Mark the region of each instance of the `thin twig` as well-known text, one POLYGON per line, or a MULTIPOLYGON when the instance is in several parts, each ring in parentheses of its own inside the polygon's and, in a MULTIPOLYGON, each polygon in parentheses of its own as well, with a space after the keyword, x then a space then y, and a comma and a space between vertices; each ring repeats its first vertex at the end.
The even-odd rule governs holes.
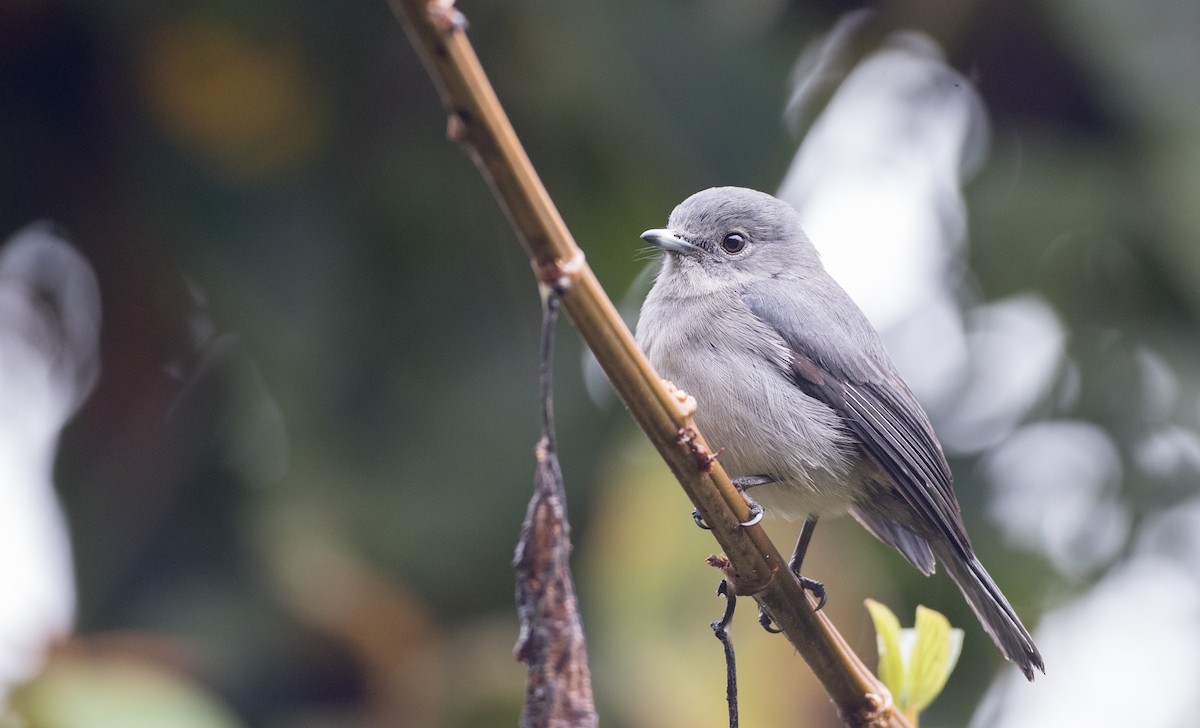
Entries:
POLYGON ((560 301, 558 294, 551 290, 544 290, 543 295, 543 315, 539 375, 540 395, 542 407, 542 436, 546 450, 557 453, 553 403, 553 361, 555 337, 554 333, 560 301))
POLYGON ((710 625, 715 635, 723 645, 726 665, 727 688, 726 693, 729 717, 729 728, 738 728, 739 724, 736 661, 732 640, 729 629, 734 614, 737 598, 731 590, 727 581, 723 579, 718 586, 717 594, 726 598, 726 608, 721 618, 710 625))
POLYGON ((465 22, 450 0, 389 0, 437 87, 449 115, 448 132, 451 138, 462 143, 485 177, 525 247, 539 281, 563 289, 563 305, 630 412, 652 442, 702 516, 730 562, 726 575, 735 594, 753 596, 768 612, 819 678, 847 725, 908 726, 885 689, 847 645, 823 613, 818 613, 761 527, 741 527, 750 516, 749 508, 690 419, 695 403, 677 391, 666 386, 652 369, 584 259, 524 152, 464 32, 465 22))

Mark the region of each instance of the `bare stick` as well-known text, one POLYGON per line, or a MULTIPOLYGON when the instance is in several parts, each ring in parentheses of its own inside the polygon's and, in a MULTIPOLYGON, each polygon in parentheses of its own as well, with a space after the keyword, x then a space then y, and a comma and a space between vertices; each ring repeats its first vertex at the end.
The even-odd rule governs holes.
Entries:
POLYGON ((465 21, 449 0, 389 0, 435 83, 449 115, 448 135, 463 145, 491 187, 527 251, 539 281, 563 289, 562 302, 576 328, 595 355, 626 406, 678 480, 729 559, 726 577, 736 595, 752 596, 768 612, 818 677, 848 726, 908 726, 885 689, 847 645, 823 613, 818 613, 761 526, 741 527, 752 516, 747 505, 692 422, 695 401, 661 381, 642 353, 588 266, 525 154, 464 32, 465 21))
POLYGON ((729 728, 738 728, 739 724, 736 661, 734 649, 729 629, 735 610, 737 597, 732 593, 726 580, 722 580, 718 586, 717 594, 726 598, 726 608, 721 618, 711 623, 714 634, 723 646, 726 664, 727 688, 726 693, 729 718, 729 728))

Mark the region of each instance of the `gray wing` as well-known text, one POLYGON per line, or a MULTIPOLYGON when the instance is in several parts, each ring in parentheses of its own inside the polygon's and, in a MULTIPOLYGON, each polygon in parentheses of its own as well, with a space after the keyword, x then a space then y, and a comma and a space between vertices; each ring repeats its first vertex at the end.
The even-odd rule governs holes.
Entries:
POLYGON ((923 572, 933 566, 928 547, 914 542, 941 535, 963 555, 972 553, 953 488, 951 471, 923 410, 893 368, 878 336, 861 312, 831 278, 826 281, 807 281, 809 295, 802 299, 816 302, 808 308, 796 307, 797 297, 769 288, 742 297, 752 313, 777 332, 792 352, 791 379, 808 395, 826 404, 841 416, 865 454, 887 475, 912 517, 912 522, 899 523, 875 513, 856 509, 855 515, 871 532, 898 549, 923 572))
POLYGON ((849 512, 859 523, 878 539, 896 549, 916 568, 927 577, 935 572, 935 558, 927 541, 906 528, 882 515, 853 506, 849 512))

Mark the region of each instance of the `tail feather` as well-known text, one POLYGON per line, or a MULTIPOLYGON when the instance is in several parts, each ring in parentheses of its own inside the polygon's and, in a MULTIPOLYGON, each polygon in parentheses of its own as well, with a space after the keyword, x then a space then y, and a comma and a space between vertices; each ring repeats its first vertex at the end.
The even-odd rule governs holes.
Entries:
POLYGON ((1033 681, 1035 668, 1045 673, 1044 662, 1030 635, 1006 599, 977 558, 969 552, 965 558, 955 547, 947 543, 932 543, 938 561, 942 563, 981 623, 1005 657, 1020 668, 1028 680, 1033 681))

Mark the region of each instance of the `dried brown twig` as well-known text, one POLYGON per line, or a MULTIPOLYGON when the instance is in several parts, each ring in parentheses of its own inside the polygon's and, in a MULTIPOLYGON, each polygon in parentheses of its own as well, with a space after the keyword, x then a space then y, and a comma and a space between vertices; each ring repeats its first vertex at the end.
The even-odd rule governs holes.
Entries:
POLYGON ((515 649, 518 659, 528 664, 528 682, 520 725, 524 728, 594 728, 597 724, 585 643, 569 562, 571 546, 565 503, 566 497, 556 451, 552 401, 552 366, 554 337, 559 298, 549 287, 544 293, 541 363, 542 438, 536 448, 535 490, 529 504, 513 562, 517 572, 517 606, 522 630, 515 649))
POLYGON ((747 505, 692 422, 695 401, 660 380, 639 349, 572 238, 522 148, 464 32, 467 23, 448 0, 388 0, 432 76, 449 115, 448 136, 464 146, 492 188, 527 251, 539 282, 561 290, 562 304, 630 412, 684 488, 728 558, 726 577, 737 594, 755 598, 811 667, 849 726, 908 726, 887 693, 822 613, 815 612, 804 590, 787 569, 786 562, 759 526, 741 527, 751 516, 747 505))

